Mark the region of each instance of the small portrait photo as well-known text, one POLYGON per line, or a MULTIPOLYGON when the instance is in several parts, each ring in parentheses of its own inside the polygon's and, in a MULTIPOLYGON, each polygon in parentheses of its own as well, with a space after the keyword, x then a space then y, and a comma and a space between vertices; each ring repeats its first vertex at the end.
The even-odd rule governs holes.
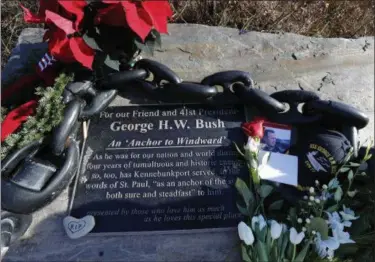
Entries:
POLYGON ((291 127, 285 125, 269 122, 265 122, 263 126, 264 128, 264 135, 261 141, 261 150, 272 152, 280 153, 284 153, 289 149, 291 142, 291 127))

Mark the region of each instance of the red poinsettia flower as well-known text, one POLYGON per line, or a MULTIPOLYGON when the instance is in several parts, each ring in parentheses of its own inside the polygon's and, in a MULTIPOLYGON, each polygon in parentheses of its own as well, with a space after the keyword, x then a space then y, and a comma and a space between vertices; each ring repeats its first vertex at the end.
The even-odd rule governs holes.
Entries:
POLYGON ((152 29, 156 30, 160 33, 167 33, 167 19, 171 17, 173 13, 167 0, 133 1, 125 0, 127 1, 113 0, 103 0, 102 2, 111 5, 106 8, 99 10, 95 20, 95 22, 115 26, 128 26, 144 41, 145 39, 152 29))
POLYGON ((86 1, 74 1, 58 0, 59 4, 69 13, 75 16, 74 27, 75 30, 79 30, 84 17, 84 9, 87 5, 86 1))
POLYGON ((25 22, 30 23, 44 23, 45 21, 45 11, 48 10, 57 13, 59 7, 58 4, 57 0, 40 0, 40 2, 38 14, 34 14, 28 9, 21 4, 20 5, 21 7, 24 11, 24 18, 25 22))
POLYGON ((266 119, 260 118, 255 118, 253 121, 244 123, 241 126, 241 127, 247 136, 261 139, 262 137, 263 139, 264 131, 263 124, 265 120, 266 119))
POLYGON ((46 23, 49 23, 51 28, 46 32, 46 37, 48 38, 49 50, 52 56, 59 60, 63 62, 69 63, 77 61, 86 67, 92 69, 92 64, 94 60, 95 52, 85 42, 81 37, 75 37, 74 35, 77 31, 74 29, 73 22, 59 15, 54 13, 47 10, 46 13, 46 23))
POLYGON ((86 1, 78 1, 56 0, 40 0, 40 6, 38 14, 33 14, 30 10, 26 8, 21 4, 20 5, 24 11, 24 18, 25 22, 32 23, 46 23, 46 12, 47 10, 58 14, 66 18, 72 20, 75 16, 74 27, 75 30, 79 30, 84 16, 84 7, 87 6, 86 1), (63 9, 59 8, 62 7, 63 9))

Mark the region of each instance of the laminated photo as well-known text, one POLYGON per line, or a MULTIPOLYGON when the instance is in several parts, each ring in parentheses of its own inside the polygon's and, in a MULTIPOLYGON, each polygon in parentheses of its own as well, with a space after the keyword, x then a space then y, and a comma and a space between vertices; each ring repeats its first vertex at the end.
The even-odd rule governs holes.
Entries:
POLYGON ((287 152, 290 146, 291 142, 291 128, 290 126, 266 121, 263 126, 264 126, 264 135, 261 141, 261 150, 277 153, 282 153, 282 154, 287 152))

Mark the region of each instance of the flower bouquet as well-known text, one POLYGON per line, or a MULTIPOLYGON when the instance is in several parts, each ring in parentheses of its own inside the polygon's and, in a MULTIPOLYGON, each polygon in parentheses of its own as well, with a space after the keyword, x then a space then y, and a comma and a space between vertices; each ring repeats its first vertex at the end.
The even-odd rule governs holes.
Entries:
MULTIPOLYGON (((374 223, 370 224, 365 228, 359 229, 360 214, 356 214, 354 210, 358 189, 353 189, 354 186, 360 186, 361 182, 357 183, 360 178, 368 178, 367 174, 361 168, 372 156, 370 152, 373 142, 369 143, 365 153, 358 163, 350 162, 352 158, 352 149, 328 184, 321 184, 319 180, 315 180, 315 184, 305 188, 299 187, 299 191, 305 194, 292 204, 285 201, 281 195, 269 205, 264 204, 276 194, 277 188, 272 182, 261 179, 259 175, 260 166, 266 164, 271 153, 265 154, 263 159, 259 160, 260 141, 263 136, 263 127, 264 119, 258 118, 251 122, 242 124, 242 128, 248 137, 246 144, 242 150, 236 145, 237 150, 245 159, 250 175, 247 184, 242 178, 237 178, 235 185, 241 197, 241 203, 237 203, 239 211, 243 214, 245 219, 238 224, 238 232, 241 243, 242 257, 243 261, 311 261, 330 260, 337 258, 354 256, 353 247, 356 243, 352 234, 363 240, 364 235, 370 242, 374 234, 374 223)), ((367 194, 373 192, 373 180, 372 187, 367 187, 367 194)), ((374 206, 374 201, 367 196, 367 202, 374 206)), ((358 208, 358 213, 365 211, 358 208)), ((357 246, 356 252, 361 248, 357 246)))
POLYGON ((160 34, 167 33, 167 21, 172 15, 172 11, 167 0, 147 1, 132 1, 106 0, 98 1, 92 0, 86 1, 40 0, 39 12, 35 14, 21 5, 25 14, 25 21, 29 23, 43 23, 46 29, 43 40, 47 42, 50 54, 57 60, 66 63, 78 63, 85 68, 93 69, 94 59, 100 57, 106 65, 119 68, 119 64, 126 65, 130 68, 140 51, 152 52, 155 45, 161 45, 160 34))

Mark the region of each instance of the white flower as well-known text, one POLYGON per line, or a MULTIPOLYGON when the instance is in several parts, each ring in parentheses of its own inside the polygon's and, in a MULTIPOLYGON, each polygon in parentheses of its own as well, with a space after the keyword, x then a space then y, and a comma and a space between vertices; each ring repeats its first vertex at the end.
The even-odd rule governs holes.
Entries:
POLYGON ((315 250, 320 257, 321 259, 328 257, 328 259, 332 259, 333 258, 334 250, 339 249, 337 248, 341 245, 340 244, 334 237, 328 237, 328 239, 326 240, 322 240, 319 232, 316 234, 315 243, 315 250))
POLYGON ((317 232, 314 230, 312 230, 312 234, 315 235, 317 232))
POLYGON ((338 224, 338 223, 332 226, 331 224, 332 233, 333 237, 341 244, 351 243, 355 243, 356 242, 351 239, 350 240, 350 235, 348 232, 344 232, 343 229, 344 229, 344 225, 342 224, 338 224))
POLYGON ((348 221, 355 220, 359 218, 359 216, 355 216, 355 215, 354 211, 349 208, 346 208, 344 204, 343 206, 343 211, 341 211, 339 212, 341 216, 344 221, 348 221))
POLYGON ((250 227, 245 224, 244 222, 240 222, 238 225, 238 230, 239 238, 243 241, 244 241, 246 245, 252 245, 254 241, 254 236, 252 231, 250 227))
POLYGON ((309 200, 312 201, 314 201, 314 197, 312 196, 310 196, 309 200))
POLYGON ((339 182, 337 178, 333 178, 332 181, 331 179, 328 185, 328 188, 333 189, 337 188, 339 184, 339 182))
POLYGON ((308 225, 311 221, 309 218, 306 218, 305 221, 308 225))
POLYGON ((325 184, 323 184, 322 188, 325 190, 329 189, 327 188, 329 187, 325 184))
POLYGON ((325 200, 329 199, 333 197, 333 194, 332 194, 327 191, 323 191, 321 196, 320 199, 325 201, 325 200))
POLYGON ((326 213, 328 217, 328 221, 329 221, 328 223, 332 225, 334 224, 341 223, 341 219, 338 213, 336 212, 330 213, 325 211, 325 213, 326 213))
POLYGON ((305 232, 306 232, 307 228, 306 230, 306 227, 302 227, 302 231, 305 232))
POLYGON ((266 225, 266 222, 263 216, 261 215, 257 215, 259 216, 255 216, 252 218, 251 225, 252 229, 255 230, 255 226, 257 226, 254 224, 258 223, 259 224, 259 228, 260 232, 266 225))
POLYGON ((289 239, 292 244, 297 245, 304 239, 305 235, 303 231, 299 233, 298 234, 296 230, 293 226, 290 230, 290 234, 289 239))
POLYGON ((314 193, 314 191, 315 191, 313 187, 310 187, 309 191, 310 193, 314 193))
POLYGON ((315 184, 318 185, 320 184, 318 180, 315 180, 315 184))
POLYGON ((328 215, 330 228, 332 229, 332 233, 334 238, 340 243, 342 244, 349 243, 355 243, 351 238, 350 240, 350 235, 348 232, 344 232, 344 226, 347 226, 345 227, 351 226, 351 222, 347 221, 341 222, 341 218, 337 212, 334 212, 331 214, 327 212, 325 213, 328 215))
POLYGON ((308 196, 306 195, 302 198, 305 200, 309 199, 308 198, 308 196))
POLYGON ((260 141, 258 141, 251 137, 248 137, 248 139, 247 143, 244 148, 245 150, 249 150, 251 152, 258 152, 258 150, 260 146, 260 141))
POLYGON ((320 203, 320 199, 316 198, 315 201, 315 202, 319 204, 320 203))
POLYGON ((313 218, 315 217, 312 215, 310 215, 311 220, 313 218))
POLYGON ((338 213, 336 212, 334 212, 331 214, 327 212, 325 213, 328 215, 329 219, 327 223, 332 225, 330 226, 333 227, 337 224, 341 224, 345 226, 346 227, 350 227, 352 224, 352 222, 348 221, 341 221, 341 219, 338 213))
POLYGON ((271 235, 272 239, 278 239, 280 237, 283 227, 283 226, 274 220, 272 220, 271 223, 271 235))
POLYGON ((301 218, 298 218, 297 221, 300 225, 303 221, 301 218))
POLYGON ((308 202, 308 206, 311 206, 313 204, 310 202, 308 202))

